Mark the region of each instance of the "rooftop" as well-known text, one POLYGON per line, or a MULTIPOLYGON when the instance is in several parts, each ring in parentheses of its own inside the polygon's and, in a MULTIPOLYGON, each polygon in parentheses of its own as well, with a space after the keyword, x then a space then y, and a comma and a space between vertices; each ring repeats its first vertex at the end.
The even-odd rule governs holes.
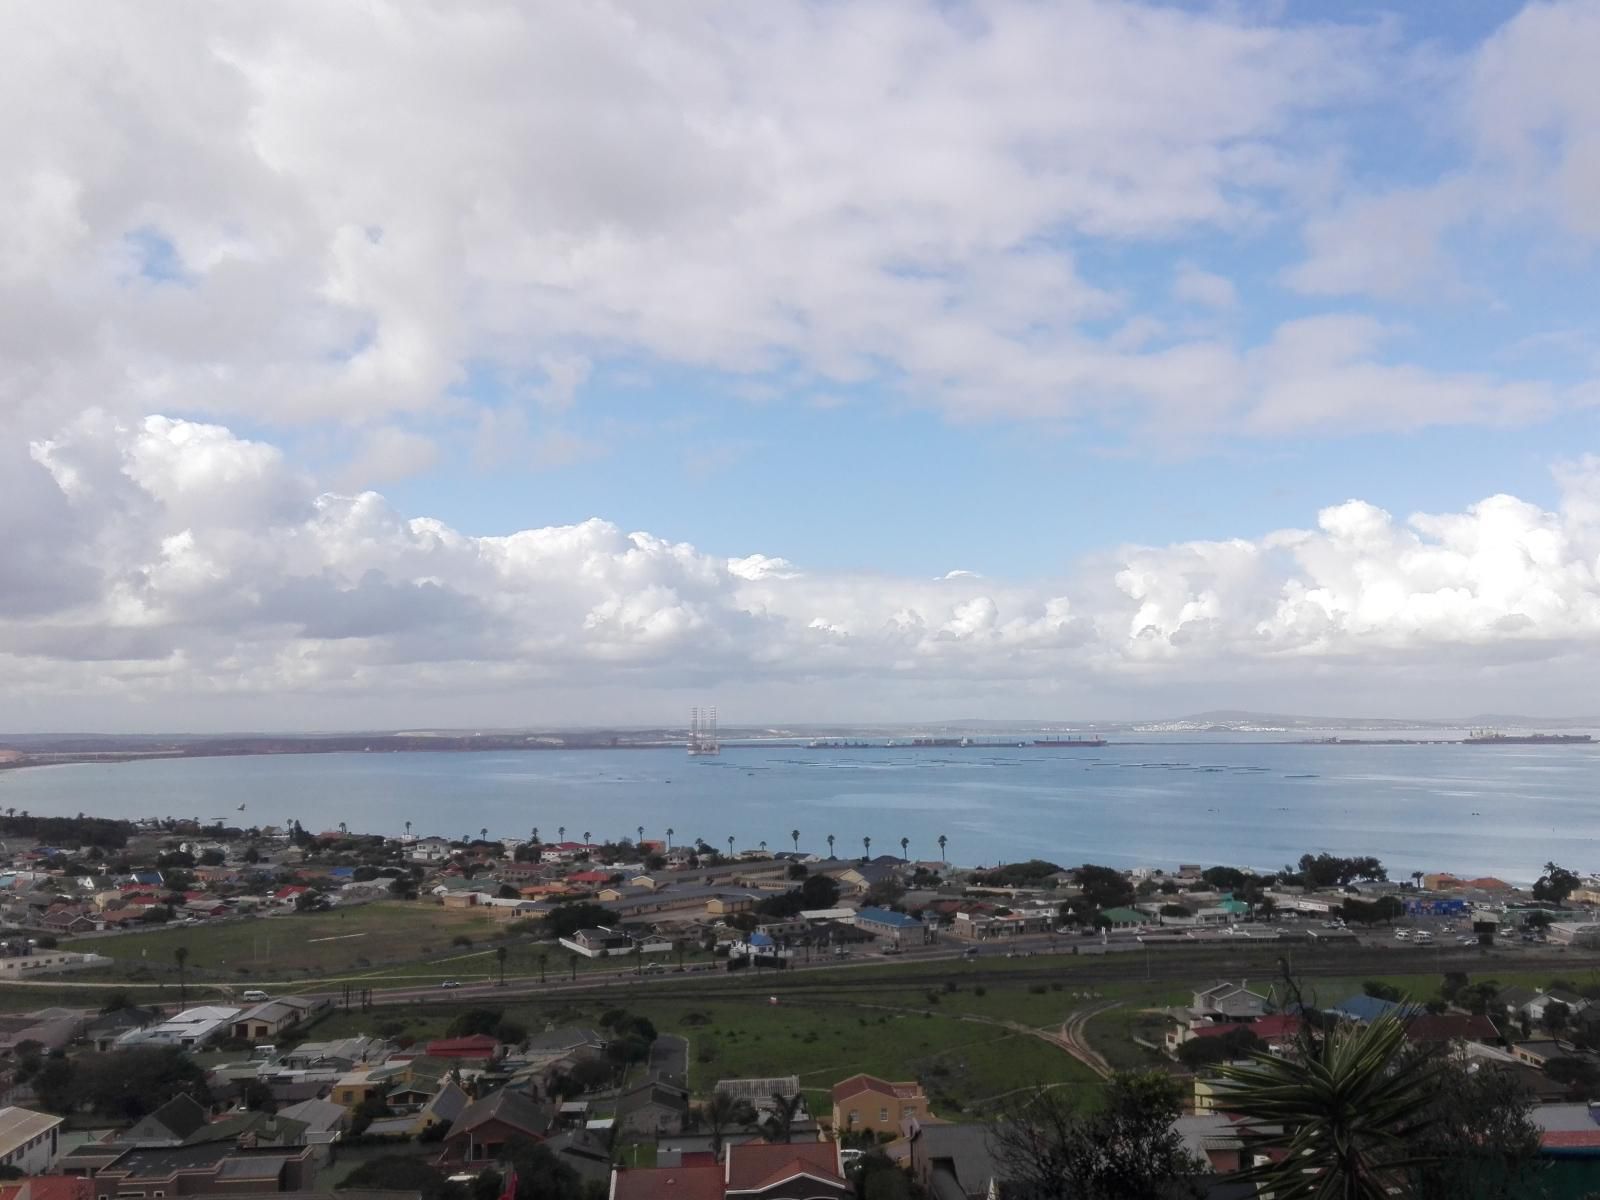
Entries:
POLYGON ((14 1148, 62 1124, 62 1118, 54 1115, 13 1106, 0 1109, 0 1153, 8 1153, 14 1148))

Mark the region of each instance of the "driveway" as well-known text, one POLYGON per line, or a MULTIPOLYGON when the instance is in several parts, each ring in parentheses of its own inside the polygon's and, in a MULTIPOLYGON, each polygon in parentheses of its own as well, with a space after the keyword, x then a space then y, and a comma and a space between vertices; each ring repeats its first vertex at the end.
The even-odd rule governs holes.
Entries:
POLYGON ((688 1041, 676 1035, 659 1035, 651 1047, 649 1058, 649 1068, 652 1074, 671 1077, 682 1082, 687 1082, 688 1041))

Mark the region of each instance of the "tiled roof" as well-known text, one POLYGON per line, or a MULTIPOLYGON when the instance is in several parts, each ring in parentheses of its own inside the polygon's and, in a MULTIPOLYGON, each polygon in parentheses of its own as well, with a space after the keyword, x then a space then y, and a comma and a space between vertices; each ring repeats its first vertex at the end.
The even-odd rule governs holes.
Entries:
POLYGON ((864 1074, 860 1074, 842 1081, 833 1087, 832 1096, 835 1102, 863 1092, 869 1092, 904 1099, 909 1099, 922 1095, 922 1090, 919 1084, 912 1082, 893 1082, 864 1074))
POLYGON ((715 1165, 621 1169, 614 1173, 610 1200, 723 1200, 723 1177, 721 1169, 715 1165))
POLYGON ((726 1182, 728 1191, 764 1190, 782 1181, 804 1173, 846 1186, 839 1172, 838 1144, 830 1142, 775 1144, 749 1143, 729 1146, 727 1151, 726 1182))

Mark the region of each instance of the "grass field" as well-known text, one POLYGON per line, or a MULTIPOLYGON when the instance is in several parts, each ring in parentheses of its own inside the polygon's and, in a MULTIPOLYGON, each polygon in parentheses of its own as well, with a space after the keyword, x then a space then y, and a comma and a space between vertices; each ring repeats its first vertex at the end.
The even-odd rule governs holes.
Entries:
POLYGON ((501 925, 486 914, 468 909, 449 909, 421 902, 387 901, 317 913, 296 914, 184 926, 170 926, 107 937, 75 939, 69 947, 113 957, 121 978, 138 978, 140 972, 175 973, 174 953, 180 946, 189 950, 188 971, 194 979, 244 979, 285 982, 311 977, 353 975, 380 965, 413 962, 426 956, 451 953, 451 939, 462 935, 478 943, 496 934, 501 925))

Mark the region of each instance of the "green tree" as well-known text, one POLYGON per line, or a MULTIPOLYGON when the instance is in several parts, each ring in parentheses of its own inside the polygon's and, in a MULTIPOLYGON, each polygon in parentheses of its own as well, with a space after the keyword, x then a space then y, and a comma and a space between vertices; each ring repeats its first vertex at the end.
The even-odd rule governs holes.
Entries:
POLYGON ((1034 1200, 1147 1200, 1151 1197, 1199 1196, 1193 1179, 1206 1169, 1203 1163, 1189 1154, 1172 1124, 1183 1110, 1179 1083, 1158 1071, 1114 1074, 1105 1084, 1099 1109, 1086 1110, 1059 1090, 1042 1090, 1015 1104, 990 1136, 1003 1175, 1019 1194, 1034 1200))
POLYGON ((470 1008, 459 1013, 447 1028, 447 1037, 463 1037, 484 1034, 492 1034, 501 1023, 504 1015, 502 1010, 494 1008, 470 1008))
POLYGON ((1545 864, 1544 874, 1533 886, 1532 895, 1535 900, 1543 902, 1550 902, 1559 906, 1563 905, 1568 896, 1578 887, 1581 882, 1576 874, 1552 862, 1545 864))
POLYGON ((1417 1200, 1515 1200, 1539 1193, 1535 1179, 1541 1167, 1539 1129, 1532 1118, 1533 1102, 1531 1094, 1511 1072, 1485 1064, 1470 1073, 1457 1063, 1448 1063, 1435 1075, 1429 1108, 1432 1120, 1426 1132, 1408 1148, 1422 1162, 1410 1172, 1411 1195, 1417 1200))
POLYGON ((745 1127, 755 1123, 756 1117, 754 1109, 748 1102, 738 1099, 728 1092, 718 1090, 703 1104, 700 1113, 702 1121, 712 1135, 714 1152, 719 1158, 727 1132, 732 1128, 745 1127))

